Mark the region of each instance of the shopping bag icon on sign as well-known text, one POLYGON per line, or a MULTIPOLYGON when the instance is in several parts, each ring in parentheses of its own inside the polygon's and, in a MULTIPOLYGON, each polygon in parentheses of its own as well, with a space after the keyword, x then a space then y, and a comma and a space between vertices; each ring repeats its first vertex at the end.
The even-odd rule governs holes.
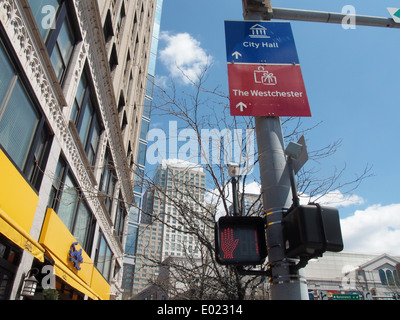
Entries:
POLYGON ((276 85, 277 83, 277 79, 274 75, 273 73, 269 73, 268 71, 264 69, 265 68, 261 66, 258 68, 259 69, 254 71, 254 75, 255 83, 260 83, 264 85, 276 85))

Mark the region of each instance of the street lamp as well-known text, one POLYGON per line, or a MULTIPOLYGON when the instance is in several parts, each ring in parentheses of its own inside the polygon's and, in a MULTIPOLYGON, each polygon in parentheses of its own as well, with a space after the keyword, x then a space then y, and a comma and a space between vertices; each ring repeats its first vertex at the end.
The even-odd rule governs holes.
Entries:
POLYGON ((27 275, 22 278, 24 278, 23 285, 21 291, 21 295, 27 297, 33 297, 35 294, 38 282, 34 275, 37 275, 40 271, 36 268, 29 270, 28 274, 27 275))
POLYGON ((240 175, 240 169, 239 164, 233 163, 229 163, 228 166, 228 172, 232 179, 232 183, 233 203, 233 215, 235 216, 239 216, 238 201, 238 196, 236 187, 237 185, 237 181, 236 177, 239 177, 240 175))

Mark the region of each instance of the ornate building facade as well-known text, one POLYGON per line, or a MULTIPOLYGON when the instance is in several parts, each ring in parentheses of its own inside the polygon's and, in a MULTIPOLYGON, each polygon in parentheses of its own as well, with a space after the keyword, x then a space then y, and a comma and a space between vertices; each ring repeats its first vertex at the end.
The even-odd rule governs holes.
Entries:
POLYGON ((137 206, 133 191, 142 118, 145 107, 144 102, 156 5, 155 0, 0 0, 0 63, 2 70, 0 80, 0 299, 43 299, 52 288, 59 299, 120 299, 122 295, 121 281, 129 212, 137 206), (37 289, 33 294, 27 290, 33 277, 36 282, 37 289))

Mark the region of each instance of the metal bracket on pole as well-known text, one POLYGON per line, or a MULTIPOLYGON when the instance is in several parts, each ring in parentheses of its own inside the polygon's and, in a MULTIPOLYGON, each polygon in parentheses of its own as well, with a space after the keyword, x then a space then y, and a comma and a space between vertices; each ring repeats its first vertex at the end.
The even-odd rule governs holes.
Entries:
POLYGON ((271 0, 242 0, 244 10, 243 14, 244 18, 245 18, 255 13, 258 13, 258 15, 262 14, 262 19, 265 20, 269 20, 268 16, 272 14, 272 9, 271 0))
MULTIPOLYGON (((275 19, 282 20, 292 20, 296 21, 317 22, 325 23, 342 24, 344 20, 350 16, 342 13, 329 12, 306 10, 297 9, 275 8, 269 7, 268 10, 265 10, 264 14, 267 20, 275 19)), ((384 28, 400 28, 400 23, 396 23, 392 18, 379 17, 373 16, 358 15, 354 15, 356 25, 359 26, 386 27, 384 28)))

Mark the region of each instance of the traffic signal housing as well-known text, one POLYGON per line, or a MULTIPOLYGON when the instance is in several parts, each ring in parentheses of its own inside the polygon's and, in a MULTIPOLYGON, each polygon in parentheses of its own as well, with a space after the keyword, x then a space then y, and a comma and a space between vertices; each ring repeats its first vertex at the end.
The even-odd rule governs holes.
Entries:
POLYGON ((309 205, 303 205, 291 208, 286 214, 283 219, 283 234, 285 245, 285 252, 287 257, 292 258, 304 257, 307 258, 321 256, 325 251, 339 252, 343 250, 343 243, 341 231, 339 214, 338 209, 330 207, 321 206, 318 204, 311 204, 309 205))
POLYGON ((234 265, 238 266, 251 265, 259 265, 263 263, 267 255, 265 232, 265 226, 264 219, 260 217, 224 216, 219 219, 215 226, 215 244, 216 258, 217 262, 223 265, 234 265))

